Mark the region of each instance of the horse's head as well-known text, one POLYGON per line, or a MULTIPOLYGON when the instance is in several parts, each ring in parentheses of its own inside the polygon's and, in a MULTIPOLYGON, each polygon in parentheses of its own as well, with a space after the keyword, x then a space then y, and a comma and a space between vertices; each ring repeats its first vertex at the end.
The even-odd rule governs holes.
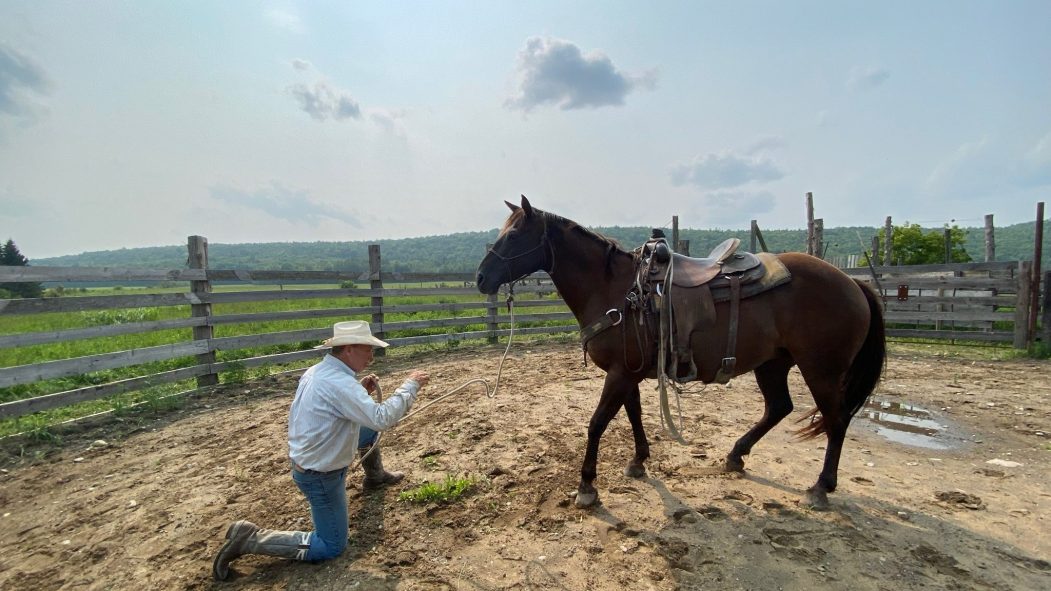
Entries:
POLYGON ((479 265, 477 276, 477 286, 480 292, 487 294, 495 294, 501 286, 545 267, 550 249, 548 242, 545 214, 541 211, 534 209, 523 194, 520 207, 505 201, 512 212, 506 221, 495 243, 490 249, 479 265))

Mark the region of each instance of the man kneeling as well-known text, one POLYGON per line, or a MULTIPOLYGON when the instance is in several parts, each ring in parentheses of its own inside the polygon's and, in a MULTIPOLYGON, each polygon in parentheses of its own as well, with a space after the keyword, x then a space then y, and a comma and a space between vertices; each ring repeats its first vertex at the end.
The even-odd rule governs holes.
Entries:
POLYGON ((226 540, 213 561, 213 574, 216 580, 225 580, 229 575, 231 561, 245 554, 261 554, 306 561, 320 561, 340 556, 348 543, 348 511, 345 486, 346 473, 360 448, 363 455, 364 488, 376 488, 401 481, 403 473, 385 471, 376 441, 378 432, 391 428, 408 412, 421 388, 429 381, 428 373, 416 370, 385 402, 377 403, 369 396, 379 388, 379 379, 373 374, 357 377, 373 360, 373 347, 385 347, 389 344, 374 337, 366 321, 347 321, 334 324, 333 336, 319 346, 332 348, 320 362, 308 369, 301 378, 289 413, 288 439, 293 479, 310 504, 314 532, 266 530, 242 519, 231 524, 226 533, 226 540))

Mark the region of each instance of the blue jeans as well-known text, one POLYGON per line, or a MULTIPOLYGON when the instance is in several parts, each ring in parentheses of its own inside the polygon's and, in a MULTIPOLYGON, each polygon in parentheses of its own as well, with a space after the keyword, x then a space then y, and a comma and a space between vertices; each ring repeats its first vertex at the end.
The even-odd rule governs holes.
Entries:
MULTIPOLYGON (((306 472, 292 471, 293 479, 310 504, 311 514, 314 530, 310 535, 309 541, 310 547, 305 557, 306 561, 319 561, 333 558, 340 555, 348 544, 348 512, 345 483, 347 468, 328 472, 310 471, 306 472)), ((360 448, 374 443, 377 437, 377 432, 362 426, 358 446, 360 448)))

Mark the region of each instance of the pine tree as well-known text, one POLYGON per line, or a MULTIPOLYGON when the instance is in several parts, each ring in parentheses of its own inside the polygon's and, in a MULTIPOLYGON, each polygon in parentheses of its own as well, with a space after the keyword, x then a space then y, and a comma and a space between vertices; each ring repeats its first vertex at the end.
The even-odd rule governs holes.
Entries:
MULTIPOLYGON (((4 295, 4 297, 12 297, 37 298, 42 296, 42 287, 40 283, 24 282, 18 283, 0 283, 0 292, 7 292, 10 296, 4 295)), ((0 246, 0 265, 5 266, 29 266, 29 260, 21 253, 12 239, 9 239, 4 245, 0 246)))

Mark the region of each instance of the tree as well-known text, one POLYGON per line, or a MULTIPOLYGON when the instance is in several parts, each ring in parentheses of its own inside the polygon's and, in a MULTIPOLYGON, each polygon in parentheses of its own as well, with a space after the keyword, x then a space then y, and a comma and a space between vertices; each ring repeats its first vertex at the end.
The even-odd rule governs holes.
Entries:
MULTIPOLYGON (((0 283, 0 290, 5 291, 13 297, 34 298, 42 297, 42 287, 40 283, 26 282, 20 282, 18 283, 0 283)), ((12 239, 9 239, 4 245, 0 246, 0 265, 7 266, 29 266, 29 260, 21 253, 12 239)))
MULTIPOLYGON (((926 233, 918 224, 911 224, 907 223, 902 226, 894 226, 892 235, 894 263, 904 265, 933 264, 945 263, 945 240, 944 231, 932 230, 926 233)), ((954 225, 949 229, 950 253, 950 262, 968 262, 972 260, 965 247, 967 236, 966 231, 954 225)), ((881 243, 885 240, 885 230, 879 230, 879 236, 881 243)))

